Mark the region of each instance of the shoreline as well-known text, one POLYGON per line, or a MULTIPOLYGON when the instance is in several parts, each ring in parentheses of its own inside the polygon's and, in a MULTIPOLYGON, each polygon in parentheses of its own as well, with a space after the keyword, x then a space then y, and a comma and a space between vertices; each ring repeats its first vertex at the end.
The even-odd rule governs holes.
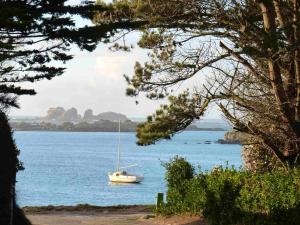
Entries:
POLYGON ((100 206, 85 204, 80 204, 72 206, 61 205, 55 206, 51 205, 45 206, 25 206, 20 208, 27 214, 42 214, 46 213, 65 212, 84 212, 89 213, 87 212, 108 213, 119 213, 126 212, 130 211, 138 213, 152 213, 155 206, 153 205, 120 205, 104 206, 100 206))
MULTIPOLYGON (((75 132, 89 133, 87 132, 94 133, 98 132, 109 133, 115 133, 119 131, 106 130, 108 131, 100 130, 99 131, 93 130, 39 130, 21 129, 14 129, 13 127, 13 131, 16 132, 21 131, 21 132, 25 131, 36 132, 72 132, 77 133, 75 132)), ((193 131, 200 132, 205 131, 222 132, 227 131, 229 130, 221 129, 213 129, 215 128, 210 129, 202 128, 204 129, 200 128, 199 129, 191 130, 183 130, 186 131, 193 131)), ((124 130, 126 131, 121 131, 121 133, 134 133, 137 131, 128 131, 124 130)))
POLYGON ((177 225, 207 225, 204 220, 204 219, 199 216, 181 215, 177 215, 165 217, 156 215, 153 210, 155 206, 153 205, 128 205, 106 206, 97 206, 85 204, 72 206, 28 206, 22 207, 25 214, 34 225, 83 225, 81 224, 90 225, 132 225, 170 225, 168 224, 177 225))

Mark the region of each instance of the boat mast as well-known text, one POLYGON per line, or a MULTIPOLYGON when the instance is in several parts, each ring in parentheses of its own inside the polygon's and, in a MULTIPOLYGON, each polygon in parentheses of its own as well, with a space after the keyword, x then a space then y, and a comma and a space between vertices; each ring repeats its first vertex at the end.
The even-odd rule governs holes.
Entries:
POLYGON ((117 154, 117 166, 116 167, 118 168, 116 168, 118 172, 120 169, 120 123, 121 123, 119 118, 119 122, 118 137, 118 144, 117 151, 118 149, 117 154))

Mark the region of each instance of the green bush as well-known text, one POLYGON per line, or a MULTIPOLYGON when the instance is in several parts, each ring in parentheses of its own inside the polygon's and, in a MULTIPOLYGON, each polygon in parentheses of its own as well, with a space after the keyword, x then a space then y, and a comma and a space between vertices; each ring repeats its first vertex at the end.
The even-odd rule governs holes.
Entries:
MULTIPOLYGON (((195 212, 196 210, 191 208, 191 205, 193 205, 197 202, 192 198, 195 197, 194 191, 199 191, 199 189, 194 187, 198 186, 198 180, 194 179, 195 171, 194 167, 182 157, 176 156, 168 162, 162 164, 166 169, 166 175, 165 177, 168 188, 167 197, 167 206, 161 208, 158 212, 165 214, 171 214, 175 212, 178 213, 191 212, 195 212)), ((197 208, 199 208, 198 205, 197 203, 197 208)))
POLYGON ((175 189, 177 188, 169 188, 167 194, 167 202, 160 210, 159 208, 159 212, 166 215, 173 214, 181 214, 185 213, 192 214, 197 214, 201 213, 206 200, 204 197, 204 189, 200 188, 203 184, 202 182, 203 180, 199 178, 194 178, 190 180, 189 180, 183 185, 180 187, 185 188, 184 194, 182 193, 182 189, 180 190, 175 189))
POLYGON ((161 213, 168 214, 180 214, 184 213, 195 214, 201 214, 213 225, 299 225, 300 223, 300 170, 281 171, 277 171, 270 173, 254 173, 219 167, 211 172, 201 173, 192 177, 190 175, 195 173, 192 166, 182 158, 177 157, 169 162, 166 167, 167 171, 167 181, 168 187, 167 198, 167 202, 160 210, 161 213))
POLYGON ((194 176, 194 167, 182 157, 176 156, 169 161, 170 162, 164 163, 163 164, 163 165, 166 169, 166 177, 165 177, 168 187, 176 188, 180 188, 186 180, 192 179, 194 176))
POLYGON ((206 197, 206 201, 203 210, 203 216, 209 220, 212 225, 218 224, 223 225, 235 224, 238 220, 241 214, 240 209, 236 206, 235 202, 239 195, 239 191, 242 185, 243 181, 243 175, 239 172, 234 169, 224 169, 220 167, 219 169, 215 170, 210 174, 206 174, 205 179, 206 186, 205 187, 204 193, 206 197))
POLYGON ((268 224, 276 225, 291 224, 300 225, 300 170, 293 170, 289 171, 278 171, 271 173, 257 174, 253 174, 245 180, 240 191, 240 195, 235 204, 240 208, 243 213, 243 218, 244 224, 259 225, 270 225, 268 224))

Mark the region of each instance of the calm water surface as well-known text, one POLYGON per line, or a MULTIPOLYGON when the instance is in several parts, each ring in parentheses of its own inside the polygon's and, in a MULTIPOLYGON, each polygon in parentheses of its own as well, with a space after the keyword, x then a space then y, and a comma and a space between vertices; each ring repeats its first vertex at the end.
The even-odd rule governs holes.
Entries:
POLYGON ((172 141, 162 141, 155 145, 144 147, 140 147, 135 144, 136 139, 134 133, 121 133, 121 162, 122 166, 138 163, 138 167, 130 168, 130 172, 142 174, 145 178, 141 184, 131 184, 115 185, 108 182, 107 172, 115 170, 116 157, 117 133, 109 132, 41 132, 21 131, 14 134, 18 146, 21 151, 20 158, 23 162, 26 169, 18 174, 17 192, 18 202, 21 206, 48 205, 73 205, 86 203, 96 205, 141 204, 154 204, 156 192, 165 192, 164 169, 161 165, 161 161, 167 161, 175 155, 185 156, 193 165, 201 165, 202 170, 210 170, 216 165, 228 163, 237 167, 241 166, 240 145, 223 145, 214 143, 217 139, 222 138, 225 132, 195 131, 187 131, 176 135, 172 141), (211 144, 205 144, 205 141, 211 141, 211 144))

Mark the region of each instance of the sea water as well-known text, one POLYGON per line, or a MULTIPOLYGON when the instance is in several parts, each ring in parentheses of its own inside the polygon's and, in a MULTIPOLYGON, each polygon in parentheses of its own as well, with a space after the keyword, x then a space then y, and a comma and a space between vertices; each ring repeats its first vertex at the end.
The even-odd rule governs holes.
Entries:
POLYGON ((197 171, 199 164, 202 170, 210 170, 217 165, 233 165, 237 167, 242 166, 240 145, 227 145, 215 143, 218 139, 223 138, 225 132, 217 131, 186 131, 176 135, 170 141, 161 141, 154 145, 143 147, 135 145, 136 138, 134 133, 121 133, 121 166, 125 166, 138 163, 137 167, 129 168, 129 172, 144 175, 144 181, 139 184, 113 184, 109 182, 107 172, 114 171, 116 166, 118 133, 110 132, 55 132, 19 131, 14 133, 17 145, 21 152, 20 159, 24 163, 25 170, 18 173, 17 178, 17 201, 20 206, 65 205, 88 204, 103 206, 107 205, 132 204, 154 204, 157 192, 166 192, 166 187, 164 179, 165 170, 162 163, 177 155, 184 157, 195 166, 197 171))

